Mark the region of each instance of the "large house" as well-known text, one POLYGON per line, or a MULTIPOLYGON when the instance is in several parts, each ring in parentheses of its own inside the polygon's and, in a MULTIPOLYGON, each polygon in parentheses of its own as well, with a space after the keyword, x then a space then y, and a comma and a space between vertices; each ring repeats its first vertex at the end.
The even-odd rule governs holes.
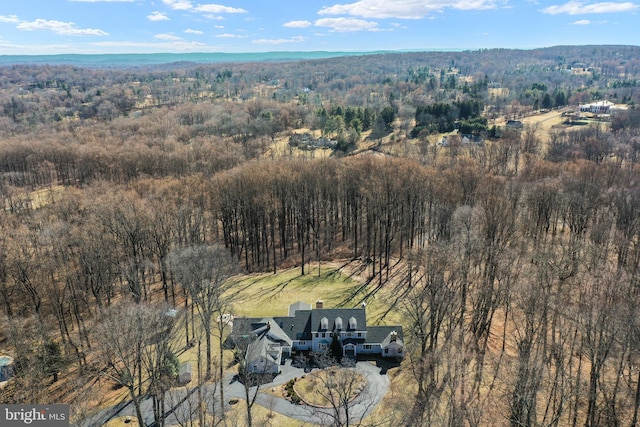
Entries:
POLYGON ((604 100, 605 101, 598 101, 593 103, 587 104, 582 104, 579 106, 580 112, 589 112, 595 114, 609 114, 614 105, 612 102, 604 100))
POLYGON ((344 357, 357 358, 355 357, 380 356, 386 358, 404 358, 405 350, 401 326, 367 326, 366 309, 364 304, 359 308, 324 308, 322 301, 317 301, 315 309, 306 303, 295 303, 290 306, 288 316, 265 318, 234 318, 232 336, 232 341, 246 340, 246 363, 250 372, 277 374, 282 363, 294 352, 302 351, 315 352, 327 352, 335 335, 340 341, 344 357))

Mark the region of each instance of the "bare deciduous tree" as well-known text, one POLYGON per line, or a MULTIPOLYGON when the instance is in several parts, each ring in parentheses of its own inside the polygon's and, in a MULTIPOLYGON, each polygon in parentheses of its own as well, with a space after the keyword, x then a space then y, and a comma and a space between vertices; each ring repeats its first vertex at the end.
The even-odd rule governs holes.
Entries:
POLYGON ((97 327, 95 336, 101 361, 106 368, 105 373, 117 384, 127 388, 140 425, 145 425, 141 409, 141 402, 145 396, 150 395, 154 398, 154 417, 157 424, 161 426, 164 421, 164 395, 177 371, 175 367, 175 339, 174 330, 176 318, 168 310, 166 305, 126 304, 111 306, 102 313, 102 321, 97 327))
MULTIPOLYGON (((174 250, 169 256, 169 263, 175 278, 187 288, 196 307, 204 329, 206 348, 206 378, 210 378, 212 374, 212 348, 211 337, 215 327, 219 346, 219 378, 223 378, 224 360, 223 349, 224 335, 229 325, 227 317, 229 313, 230 301, 227 291, 229 286, 228 280, 236 271, 236 262, 224 247, 217 245, 203 245, 174 250)), ((224 392, 222 386, 220 392, 222 405, 224 402, 224 392)))
POLYGON ((321 420, 321 424, 336 427, 360 426, 364 418, 373 405, 374 400, 368 389, 365 377, 356 371, 354 362, 345 358, 342 363, 325 368, 312 374, 315 384, 312 391, 317 399, 318 408, 312 408, 312 412, 315 417, 321 420))

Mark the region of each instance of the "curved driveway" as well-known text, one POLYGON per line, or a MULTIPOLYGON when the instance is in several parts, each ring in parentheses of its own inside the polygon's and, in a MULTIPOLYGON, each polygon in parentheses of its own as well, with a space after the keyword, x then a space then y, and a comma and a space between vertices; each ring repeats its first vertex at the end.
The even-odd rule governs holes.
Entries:
MULTIPOLYGON (((350 403, 350 415, 352 419, 362 419, 369 414, 388 392, 390 381, 388 376, 380 373, 380 369, 368 362, 358 362, 355 370, 367 378, 367 383, 363 391, 350 403)), ((308 423, 323 424, 330 418, 332 410, 294 404, 283 398, 264 393, 259 393, 256 399, 256 403, 288 417, 297 419, 308 423)), ((306 375, 302 369, 292 367, 287 363, 282 369, 282 373, 274 378, 273 382, 263 385, 262 390, 281 385, 296 377, 306 375)), ((237 382, 232 384, 227 383, 225 390, 225 396, 244 399, 245 395, 243 385, 237 382)))
MULTIPOLYGON (((367 378, 367 383, 363 391, 350 405, 350 418, 355 419, 362 419, 369 414, 388 392, 390 381, 386 374, 381 373, 381 369, 368 362, 358 362, 355 369, 367 378)), ((281 414, 307 423, 326 424, 331 417, 332 410, 293 404, 286 399, 266 393, 260 392, 256 399, 256 403, 281 414)), ((116 416, 136 416, 133 406, 128 402, 100 412, 76 425, 82 427, 87 426, 99 426, 116 416)), ((281 373, 275 377, 273 381, 261 386, 261 390, 265 390, 279 386, 294 378, 306 375, 303 369, 292 367, 289 360, 281 369, 281 373)), ((234 378, 234 374, 226 374, 224 387, 225 399, 245 399, 245 394, 244 386, 234 378)), ((143 416, 147 425, 153 425, 153 412, 151 399, 145 399, 142 403, 143 416)), ((167 415, 166 425, 176 424, 177 422, 173 415, 167 415)), ((204 386, 210 389, 216 388, 216 398, 220 388, 212 385, 204 386)), ((197 397, 195 392, 187 399, 192 399, 192 405, 197 397)), ((255 392, 255 388, 251 388, 251 396, 255 392)), ((174 413, 176 407, 169 412, 174 413)), ((166 401, 172 401, 168 397, 166 401)), ((176 394, 171 391, 167 393, 176 394)), ((215 403, 219 402, 214 399, 215 403)))

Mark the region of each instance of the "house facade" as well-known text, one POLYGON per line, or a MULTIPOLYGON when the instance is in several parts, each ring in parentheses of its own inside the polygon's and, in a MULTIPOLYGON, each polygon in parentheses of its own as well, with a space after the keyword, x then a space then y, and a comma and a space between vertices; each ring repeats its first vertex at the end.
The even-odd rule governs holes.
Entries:
POLYGON ((614 105, 612 102, 604 100, 605 101, 600 101, 588 104, 582 104, 579 106, 580 112, 589 112, 595 114, 609 114, 611 110, 614 105))
POLYGON ((290 305, 288 316, 257 319, 258 318, 234 318, 232 337, 234 341, 242 338, 248 341, 246 359, 248 368, 256 372, 272 371, 294 352, 300 351, 319 352, 328 351, 335 336, 340 341, 344 357, 357 358, 355 357, 378 356, 399 359, 404 358, 405 350, 401 326, 368 326, 366 316, 366 307, 354 308, 324 308, 322 301, 317 301, 315 308, 311 308, 310 304, 298 303, 290 305))

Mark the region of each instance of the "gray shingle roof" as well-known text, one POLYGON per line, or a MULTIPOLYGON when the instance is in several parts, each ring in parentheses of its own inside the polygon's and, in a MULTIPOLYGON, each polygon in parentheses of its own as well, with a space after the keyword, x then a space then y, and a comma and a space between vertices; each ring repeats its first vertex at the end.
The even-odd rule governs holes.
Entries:
MULTIPOLYGON (((387 346, 388 346, 391 341, 391 335, 394 331, 396 334, 396 342, 402 346, 404 346, 404 342, 402 340, 402 329, 401 327, 393 326, 387 326, 384 328, 391 328, 391 331, 380 341, 378 341, 382 347, 383 348, 387 346)), ((383 333, 387 331, 381 331, 383 333)))
MULTIPOLYGON (((321 331, 320 326, 322 317, 326 317, 329 321, 329 331, 335 331, 335 319, 340 317, 342 319, 349 319, 353 316, 356 320, 357 324, 357 330, 363 331, 367 329, 365 308, 334 308, 332 309, 317 309, 311 310, 311 331, 321 331)), ((347 323, 347 331, 349 327, 347 323)))
POLYGON ((370 326, 367 331, 366 343, 381 343, 383 347, 388 344, 390 340, 390 335, 394 330, 397 334, 397 341, 401 344, 403 344, 403 331, 401 326, 396 325, 394 326, 370 326))
POLYGON ((274 320, 287 335, 293 340, 302 340, 311 339, 311 328, 310 317, 311 310, 297 310, 294 317, 275 317, 274 320))
POLYGON ((265 338, 260 338, 253 341, 248 345, 246 355, 246 362, 253 363, 263 357, 272 363, 279 363, 278 357, 273 357, 270 353, 271 348, 275 344, 269 340, 265 338))
POLYGON ((324 308, 307 310, 298 309, 292 317, 287 316, 277 317, 270 319, 244 318, 235 318, 232 332, 233 336, 247 336, 257 333, 256 329, 264 328, 268 320, 272 322, 272 334, 279 336, 285 335, 289 340, 284 340, 291 346, 290 340, 312 340, 312 332, 321 331, 321 319, 326 317, 328 321, 328 332, 336 331, 336 319, 341 318, 343 330, 349 331, 349 320, 353 317, 356 321, 358 331, 367 331, 366 343, 380 343, 390 339, 390 332, 396 331, 398 340, 402 345, 403 335, 402 326, 367 326, 366 317, 366 312, 364 308, 324 308))

